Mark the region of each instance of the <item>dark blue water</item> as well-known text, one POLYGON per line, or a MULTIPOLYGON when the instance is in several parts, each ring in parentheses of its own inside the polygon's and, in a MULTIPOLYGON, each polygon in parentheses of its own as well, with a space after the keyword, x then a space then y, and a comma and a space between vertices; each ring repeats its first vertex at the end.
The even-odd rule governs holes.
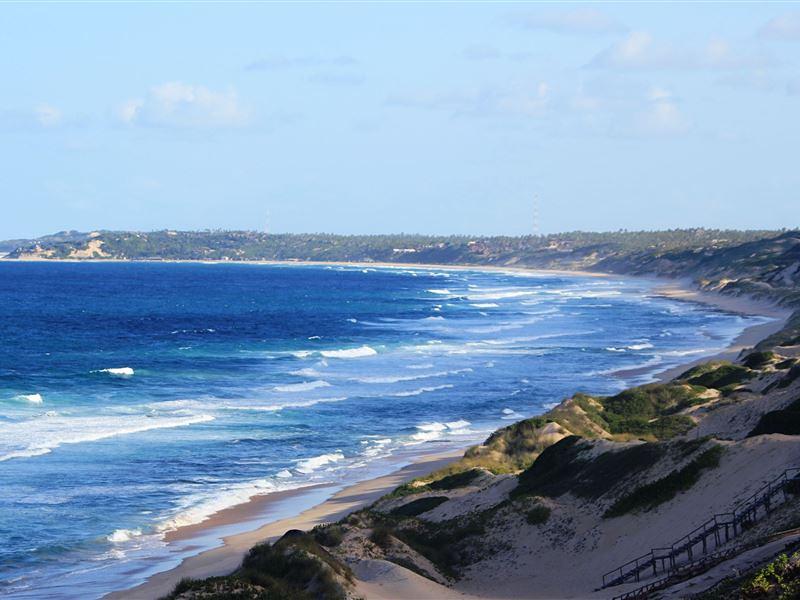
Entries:
POLYGON ((532 415, 578 390, 608 394, 628 384, 613 372, 643 365, 650 373, 721 348, 753 320, 649 296, 650 283, 634 280, 492 272, 265 265, 0 263, 0 594, 24 597, 91 597, 135 583, 135 565, 165 552, 163 533, 261 493, 327 481, 346 482, 390 469, 390 457, 469 444, 505 422, 532 415))

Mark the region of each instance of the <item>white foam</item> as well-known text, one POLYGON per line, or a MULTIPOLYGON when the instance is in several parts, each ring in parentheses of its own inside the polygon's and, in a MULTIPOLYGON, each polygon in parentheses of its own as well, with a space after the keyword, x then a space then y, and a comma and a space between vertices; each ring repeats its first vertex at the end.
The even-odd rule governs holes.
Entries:
POLYGON ((142 533, 141 529, 136 529, 132 530, 128 529, 117 529, 111 534, 106 538, 109 542, 116 543, 121 543, 129 541, 133 538, 141 535, 142 533))
POLYGON ((319 352, 321 355, 327 358, 358 358, 376 355, 377 351, 370 347, 365 345, 358 348, 336 350, 324 351, 319 352))
POLYGON ((626 348, 610 347, 606 347, 605 350, 611 352, 623 353, 627 351, 626 348))
POLYGON ((433 423, 428 423, 417 425, 416 428, 421 431, 443 431, 447 429, 447 425, 439 422, 431 422, 433 423))
POLYGON ((449 430, 462 430, 467 428, 470 424, 470 422, 462 419, 463 420, 459 420, 445 423, 445 424, 449 430))
POLYGON ((309 475, 321 467, 344 459, 344 455, 340 452, 335 452, 297 461, 297 465, 296 470, 301 473, 309 475))
POLYGON ((280 471, 276 474, 276 477, 281 478, 289 478, 293 477, 293 475, 290 470, 285 469, 280 471))
POLYGON ((297 358, 305 358, 309 356, 314 352, 311 351, 294 351, 290 353, 297 358))
POLYGON ((453 388, 454 386, 451 384, 444 384, 444 385, 425 387, 419 388, 414 390, 399 392, 390 395, 396 397, 409 397, 423 394, 424 393, 445 389, 453 388))
POLYGON ((133 368, 129 367, 121 367, 119 368, 111 368, 101 369, 93 372, 101 373, 105 373, 110 375, 122 377, 129 377, 133 376, 135 372, 133 368))
POLYGON ((448 289, 445 288, 441 289, 431 289, 425 290, 429 293, 440 295, 450 295, 451 293, 452 292, 448 289))
POLYGON ((18 397, 32 404, 42 404, 43 400, 42 396, 38 393, 23 395, 18 397))
POLYGON ((467 295, 467 299, 471 301, 490 301, 523 297, 534 295, 539 292, 535 290, 522 289, 512 290, 505 289, 503 290, 492 291, 487 293, 473 294, 467 295))
POLYGON ((314 381, 276 386, 273 389, 278 392, 286 392, 290 393, 308 391, 325 387, 330 387, 329 383, 323 380, 316 380, 314 381))
POLYGON ((138 433, 156 429, 180 427, 206 422, 215 419, 210 415, 203 414, 186 417, 148 417, 144 415, 113 417, 67 417, 57 416, 27 420, 0 426, 0 461, 38 456, 48 453, 62 445, 98 441, 107 438, 138 433))
POLYGON ((316 370, 312 368, 305 368, 294 371, 291 371, 290 374, 295 376, 308 377, 316 378, 321 376, 321 373, 316 370))
POLYGON ((169 531, 177 528, 202 522, 212 515, 232 506, 245 503, 255 496, 293 489, 300 489, 314 484, 310 483, 296 484, 281 484, 270 478, 264 478, 238 483, 223 487, 213 487, 208 491, 186 497, 182 500, 182 504, 177 513, 160 523, 156 528, 160 531, 169 531))
POLYGON ((650 343, 645 343, 647 342, 643 343, 640 343, 627 346, 627 349, 636 351, 641 350, 652 348, 654 346, 650 343))
POLYGON ((259 412, 277 412, 285 409, 310 407, 318 404, 340 402, 348 399, 347 395, 341 397, 323 398, 293 402, 286 402, 277 404, 263 405, 246 404, 234 405, 226 405, 219 407, 225 410, 258 411, 259 412))
POLYGON ((470 372, 473 372, 472 368, 467 367, 450 371, 441 371, 429 373, 424 373, 417 375, 399 375, 377 376, 372 376, 350 379, 362 383, 379 384, 388 384, 432 378, 442 377, 470 372))
POLYGON ((496 303, 490 302, 488 303, 477 303, 471 304, 472 307, 484 309, 487 308, 496 308, 500 306, 496 303))

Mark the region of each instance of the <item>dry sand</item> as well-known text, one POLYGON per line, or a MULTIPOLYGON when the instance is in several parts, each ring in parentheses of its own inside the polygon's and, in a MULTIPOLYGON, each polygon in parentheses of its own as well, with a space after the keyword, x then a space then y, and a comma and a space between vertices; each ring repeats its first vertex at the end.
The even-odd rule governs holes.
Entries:
MULTIPOLYGON (((412 464, 389 475, 362 482, 346 488, 322 503, 296 516, 269 523, 249 532, 234 535, 223 538, 223 545, 186 559, 179 566, 152 576, 142 584, 132 589, 107 595, 107 599, 122 599, 151 600, 168 594, 183 577, 200 578, 227 574, 238 568, 246 552, 259 542, 275 540, 291 529, 308 530, 321 523, 336 521, 356 510, 371 503, 400 485, 412 479, 423 476, 448 464, 462 455, 462 451, 454 451, 443 454, 424 456, 412 464)), ((307 488, 295 491, 257 497, 247 503, 219 513, 199 526, 193 526, 192 533, 197 533, 242 519, 252 518, 254 512, 263 511, 267 503, 283 500, 307 491, 307 488)), ((180 531, 173 534, 173 539, 180 539, 186 536, 180 531)))

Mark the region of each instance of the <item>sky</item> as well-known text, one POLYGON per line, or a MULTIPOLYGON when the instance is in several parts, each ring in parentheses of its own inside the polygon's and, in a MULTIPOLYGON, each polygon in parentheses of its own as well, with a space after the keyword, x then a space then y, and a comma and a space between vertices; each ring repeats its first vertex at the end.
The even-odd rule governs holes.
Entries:
POLYGON ((580 230, 657 229, 679 227, 776 228, 800 226, 800 3, 515 3, 489 2, 408 3, 124 3, 0 4, 0 239, 37 236, 61 230, 249 229, 282 232, 477 234, 525 234, 580 230))

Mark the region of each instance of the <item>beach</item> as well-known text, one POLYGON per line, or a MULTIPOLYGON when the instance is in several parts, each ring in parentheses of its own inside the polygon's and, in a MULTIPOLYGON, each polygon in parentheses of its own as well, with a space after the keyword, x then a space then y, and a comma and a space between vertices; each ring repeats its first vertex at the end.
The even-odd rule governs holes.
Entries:
MULTIPOLYGON (((230 526, 246 524, 252 526, 251 530, 218 537, 218 546, 182 560, 178 566, 149 576, 145 582, 129 590, 111 593, 106 598, 144 600, 168 594, 182 578, 198 578, 226 574, 235 570, 250 547, 262 541, 273 541, 291 529, 309 529, 321 523, 336 521, 357 509, 368 505, 405 482, 437 470, 461 456, 463 450, 417 456, 412 463, 387 475, 364 481, 338 490, 335 485, 324 485, 252 497, 248 502, 221 511, 203 522, 169 532, 165 539, 168 543, 203 538, 207 542, 210 534, 230 526), (296 501, 315 493, 323 501, 295 515, 287 514, 296 501), (264 517, 271 512, 284 512, 277 518, 264 517)), ((732 313, 768 317, 771 321, 745 328, 724 351, 714 356, 688 362, 653 375, 662 381, 672 378, 696 363, 714 359, 733 359, 746 347, 751 347, 759 341, 782 327, 790 312, 772 304, 743 297, 733 297, 695 290, 689 281, 670 281, 653 288, 652 295, 680 301, 699 303, 732 313)), ((630 377, 640 374, 633 370, 616 374, 620 377, 630 377)), ((451 269, 442 265, 426 265, 431 268, 451 269)), ((593 273, 600 277, 610 275, 593 273)))
MULTIPOLYGON (((453 451, 445 453, 421 456, 415 462, 388 475, 355 484, 339 491, 323 502, 297 515, 265 524, 252 531, 222 538, 222 546, 201 553, 184 560, 175 568, 149 577, 146 582, 132 589, 107 595, 107 599, 137 599, 158 598, 171 592, 177 582, 184 578, 199 578, 227 574, 236 569, 249 549, 260 542, 273 541, 292 529, 308 530, 319 524, 337 521, 353 511, 370 504, 387 493, 406 482, 440 469, 461 456, 462 451, 453 451)), ((196 534, 230 523, 232 518, 247 520, 269 508, 268 504, 289 501, 308 491, 301 489, 254 498, 246 503, 218 513, 200 525, 191 527, 188 531, 173 532, 173 539, 187 535, 196 534)))

